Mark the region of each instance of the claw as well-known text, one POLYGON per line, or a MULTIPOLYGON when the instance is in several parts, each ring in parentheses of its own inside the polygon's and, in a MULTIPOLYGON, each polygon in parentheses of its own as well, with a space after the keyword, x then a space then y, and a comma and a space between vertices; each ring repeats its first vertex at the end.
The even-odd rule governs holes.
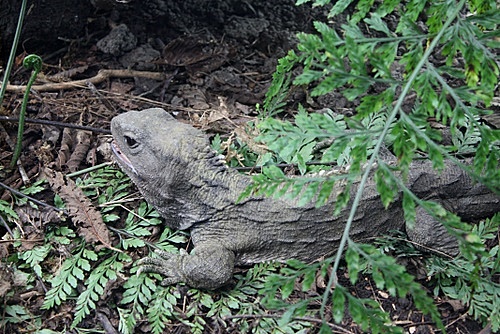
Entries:
POLYGON ((154 251, 159 257, 151 258, 153 257, 147 257, 138 261, 138 264, 140 267, 137 273, 156 273, 161 275, 166 278, 160 283, 162 286, 171 285, 180 282, 184 281, 185 279, 179 271, 181 259, 180 255, 158 250, 154 251))
POLYGON ((160 284, 165 286, 183 282, 192 287, 210 289, 214 289, 226 284, 231 280, 235 257, 234 253, 223 248, 209 245, 195 248, 191 254, 187 254, 185 250, 181 250, 180 254, 176 254, 160 250, 155 250, 156 257, 147 257, 138 261, 140 267, 137 273, 147 272, 156 273, 161 275, 165 278, 160 284))

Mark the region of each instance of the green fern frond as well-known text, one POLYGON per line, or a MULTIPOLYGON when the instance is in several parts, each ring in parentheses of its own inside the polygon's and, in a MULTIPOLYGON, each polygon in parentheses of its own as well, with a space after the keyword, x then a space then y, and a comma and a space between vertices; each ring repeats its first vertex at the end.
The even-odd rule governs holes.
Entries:
POLYGON ((44 302, 41 308, 44 309, 49 309, 57 305, 59 305, 70 296, 75 294, 75 290, 79 281, 83 281, 85 278, 85 272, 89 272, 91 268, 89 260, 96 260, 96 254, 92 251, 84 249, 85 243, 82 241, 77 254, 65 260, 62 265, 57 275, 54 276, 51 281, 52 287, 46 294, 44 302))
POLYGON ((94 268, 88 277, 85 281, 86 288, 78 297, 76 301, 76 305, 74 317, 71 328, 75 328, 90 312, 96 308, 96 302, 100 299, 109 280, 115 280, 117 277, 117 272, 120 272, 123 266, 118 260, 118 256, 116 253, 114 256, 110 257, 104 261, 98 266, 94 268))
POLYGON ((485 325, 490 322, 494 333, 500 329, 500 285, 491 278, 500 272, 500 246, 495 246, 487 251, 485 245, 486 241, 495 239, 500 225, 500 215, 498 214, 492 218, 473 226, 468 237, 481 240, 476 245, 476 251, 468 255, 464 254, 452 259, 446 259, 433 256, 427 260, 428 276, 432 278, 436 285, 434 292, 436 295, 440 290, 450 298, 462 301, 469 309, 469 313, 474 319, 482 321, 485 325))
POLYGON ((26 250, 19 254, 19 258, 26 261, 26 262, 32 269, 38 277, 42 278, 42 272, 40 264, 47 256, 52 249, 52 247, 49 243, 44 245, 35 247, 30 250, 26 250))
POLYGON ((174 312, 174 307, 177 303, 180 296, 178 292, 174 292, 172 288, 157 287, 157 290, 154 292, 152 301, 149 305, 147 311, 147 317, 150 324, 152 333, 159 334, 164 333, 166 326, 171 320, 173 316, 174 312))
POLYGON ((155 281, 145 274, 131 276, 123 286, 125 290, 123 294, 122 299, 120 302, 121 305, 128 305, 128 311, 120 312, 120 318, 119 327, 121 332, 128 333, 133 333, 138 317, 145 315, 148 307, 157 288, 155 281))

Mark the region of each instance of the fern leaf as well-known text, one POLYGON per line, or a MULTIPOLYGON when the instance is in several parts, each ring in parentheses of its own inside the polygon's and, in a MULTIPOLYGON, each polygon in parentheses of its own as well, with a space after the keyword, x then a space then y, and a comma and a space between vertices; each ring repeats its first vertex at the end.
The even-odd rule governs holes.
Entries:
POLYGON ((151 328, 152 333, 156 334, 160 334, 164 332, 166 325, 169 321, 169 319, 173 314, 174 307, 177 303, 177 296, 170 291, 173 289, 163 288, 158 288, 155 292, 153 299, 149 306, 147 310, 147 315, 151 328))
POLYGON ((96 302, 99 300, 100 296, 103 292, 106 285, 109 280, 113 280, 117 278, 116 272, 113 268, 117 259, 117 254, 105 260, 97 267, 93 270, 85 282, 86 288, 77 298, 74 318, 72 323, 71 328, 75 328, 96 306, 96 302))
POLYGON ((61 266, 59 274, 55 275, 51 281, 52 287, 47 293, 43 304, 41 308, 44 309, 49 309, 57 305, 60 305, 62 301, 64 301, 73 293, 78 281, 84 278, 83 274, 84 270, 87 271, 87 266, 88 262, 83 261, 83 248, 85 244, 82 242, 81 250, 74 256, 65 260, 61 266), (78 267, 83 264, 84 268, 78 267))

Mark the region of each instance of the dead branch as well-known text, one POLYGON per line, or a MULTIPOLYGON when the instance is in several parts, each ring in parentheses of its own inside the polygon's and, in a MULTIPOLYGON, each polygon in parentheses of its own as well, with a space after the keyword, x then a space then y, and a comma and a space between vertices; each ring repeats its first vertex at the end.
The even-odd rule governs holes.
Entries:
MULTIPOLYGON (((104 81, 110 78, 127 78, 138 77, 151 79, 161 81, 166 79, 166 75, 164 73, 119 69, 105 69, 99 71, 95 76, 90 78, 66 82, 48 83, 40 85, 33 85, 30 89, 40 92, 54 91, 77 88, 85 88, 88 82, 89 82, 95 85, 104 81)), ((25 85, 8 85, 6 90, 13 92, 23 92, 27 89, 25 85)))

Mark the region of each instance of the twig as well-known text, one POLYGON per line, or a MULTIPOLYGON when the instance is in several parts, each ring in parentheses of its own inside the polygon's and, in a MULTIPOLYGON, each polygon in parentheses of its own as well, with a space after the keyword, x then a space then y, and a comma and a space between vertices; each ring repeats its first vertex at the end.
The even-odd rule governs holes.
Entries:
POLYGON ((19 238, 14 238, 14 237, 11 239, 2 239, 0 240, 0 244, 12 243, 16 243, 18 242, 26 244, 26 243, 30 244, 41 243, 39 242, 44 242, 44 239, 42 238, 27 239, 19 238))
POLYGON ((0 221, 12 238, 14 238, 14 235, 12 231, 5 220, 4 220, 2 216, 0 214, 0 221))
POLYGON ((50 208, 57 211, 62 212, 68 216, 68 212, 66 210, 62 209, 56 207, 46 203, 38 200, 23 193, 13 188, 12 188, 1 182, 0 181, 0 186, 14 194, 24 197, 33 202, 39 205, 50 208))
POLYGON ((92 171, 101 169, 105 167, 110 166, 114 164, 114 162, 104 162, 104 163, 80 170, 76 171, 72 173, 67 174, 66 177, 70 178, 78 176, 92 171))
MULTIPOLYGON (((0 123, 0 130, 2 139, 6 140, 5 141, 11 149, 13 152, 15 145, 15 143, 13 143, 7 132, 4 127, 0 123)), ((0 116, 0 121, 1 119, 2 116, 0 116)), ((18 122, 18 119, 17 120, 18 122)))
MULTIPOLYGON (((32 89, 40 92, 55 91, 76 88, 78 87, 83 88, 87 87, 88 83, 97 84, 102 82, 110 78, 127 78, 138 77, 151 79, 160 81, 165 80, 166 76, 164 73, 131 70, 125 69, 102 69, 95 76, 90 78, 66 82, 54 83, 50 83, 39 85, 35 85, 31 87, 32 89)), ((6 90, 13 92, 21 92, 25 91, 27 86, 21 85, 7 85, 6 90)))
POLYGON ((17 160, 16 164, 21 177, 22 181, 25 185, 30 183, 30 180, 20 160, 17 160))
MULTIPOLYGON (((422 251, 430 253, 435 254, 443 258, 451 259, 455 258, 454 257, 446 253, 431 247, 426 246, 417 242, 410 240, 407 238, 403 238, 395 236, 386 235, 382 237, 384 238, 383 239, 393 240, 410 244, 415 247, 418 251, 422 250, 422 251)), ((367 241, 373 240, 375 241, 380 237, 371 237, 362 239, 358 240, 354 240, 357 242, 366 240, 367 241)))
MULTIPOLYGON (((49 125, 59 127, 69 128, 90 131, 97 133, 109 134, 111 133, 109 129, 105 129, 79 125, 74 124, 48 120, 35 119, 29 118, 25 118, 25 122, 29 123, 38 124, 49 125)), ((0 116, 0 121, 14 122, 18 122, 19 118, 16 117, 0 116)))
POLYGON ((101 102, 106 108, 116 114, 117 112, 116 108, 113 105, 106 97, 101 94, 97 88, 93 83, 87 81, 87 86, 90 90, 101 102))
MULTIPOLYGON (((261 172, 264 166, 240 166, 238 167, 233 167, 231 168, 240 171, 261 172)), ((307 166, 334 166, 332 167, 338 166, 336 162, 327 162, 311 161, 306 163, 307 166)), ((295 163, 278 163, 280 164, 276 164, 272 165, 275 166, 279 168, 297 168, 299 164, 295 163)))

